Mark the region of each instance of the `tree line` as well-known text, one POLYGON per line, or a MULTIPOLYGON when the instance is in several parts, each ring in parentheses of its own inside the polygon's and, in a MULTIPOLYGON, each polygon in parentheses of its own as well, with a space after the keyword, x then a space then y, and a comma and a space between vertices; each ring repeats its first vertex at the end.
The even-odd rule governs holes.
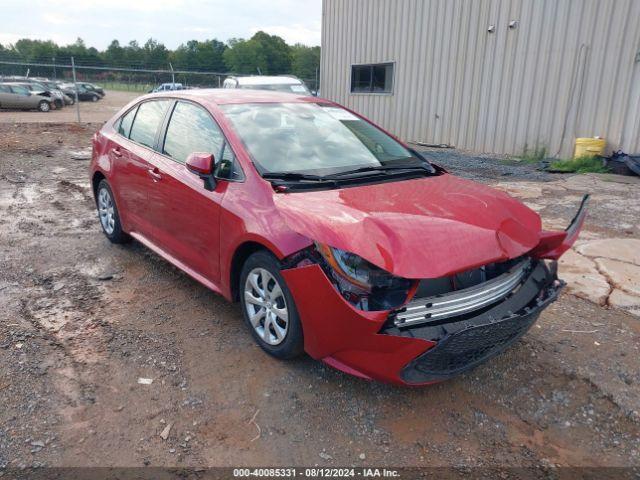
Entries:
MULTIPOLYGON (((151 38, 141 45, 134 40, 123 46, 118 40, 113 40, 105 50, 101 51, 93 47, 88 47, 80 37, 73 44, 61 46, 52 41, 21 39, 10 45, 0 45, 0 60, 11 60, 32 63, 51 63, 68 64, 73 56, 77 65, 106 66, 123 68, 165 70, 171 64, 174 70, 206 71, 224 73, 273 75, 292 74, 304 79, 314 79, 320 64, 320 46, 309 47, 301 44, 289 45, 281 37, 258 31, 250 39, 232 38, 227 43, 214 39, 201 41, 191 40, 171 50, 157 40, 151 38)), ((6 68, 0 64, 1 71, 8 73, 6 68)), ((40 75, 50 75, 48 71, 40 75)), ((33 73, 38 74, 37 68, 33 73)))

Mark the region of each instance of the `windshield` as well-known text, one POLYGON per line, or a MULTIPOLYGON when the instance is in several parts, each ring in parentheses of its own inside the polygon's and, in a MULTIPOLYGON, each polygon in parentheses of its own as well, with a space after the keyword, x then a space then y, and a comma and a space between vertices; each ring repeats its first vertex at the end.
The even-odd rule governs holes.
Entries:
POLYGON ((258 84, 256 85, 239 85, 239 89, 263 90, 274 91, 310 95, 311 93, 308 89, 304 84, 258 84))
POLYGON ((399 161, 420 163, 405 147, 377 128, 342 108, 312 103, 284 103, 280 104, 233 104, 221 106, 249 151, 258 169, 262 174, 272 172, 298 172, 322 175, 349 171, 364 167, 379 167, 399 161))

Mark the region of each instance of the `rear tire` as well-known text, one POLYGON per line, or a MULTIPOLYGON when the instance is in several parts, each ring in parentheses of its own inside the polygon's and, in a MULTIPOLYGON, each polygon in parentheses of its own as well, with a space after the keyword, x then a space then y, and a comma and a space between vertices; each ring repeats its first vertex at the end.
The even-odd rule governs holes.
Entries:
POLYGON ((114 198, 113 193, 107 181, 104 179, 99 182, 96 192, 96 203, 100 222, 103 232, 110 242, 117 244, 122 244, 130 241, 130 237, 122 229, 118 210, 114 198))
POLYGON ((43 100, 39 102, 38 106, 38 110, 42 112, 48 112, 51 110, 51 106, 48 101, 43 100))
POLYGON ((278 261, 271 253, 264 251, 258 251, 250 256, 244 263, 240 277, 239 291, 243 315, 246 324, 257 343, 267 353, 279 359, 289 359, 294 358, 302 354, 304 350, 303 331, 297 310, 292 296, 280 271, 280 265, 278 261))

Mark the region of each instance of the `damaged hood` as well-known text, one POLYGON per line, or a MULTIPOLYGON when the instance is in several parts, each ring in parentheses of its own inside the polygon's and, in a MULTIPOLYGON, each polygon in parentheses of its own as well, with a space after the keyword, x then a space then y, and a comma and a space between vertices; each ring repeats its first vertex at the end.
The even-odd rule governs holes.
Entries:
POLYGON ((384 270, 405 278, 437 278, 490 263, 517 257, 533 249, 540 242, 541 224, 540 217, 533 211, 508 195, 480 184, 446 174, 440 176, 340 189, 274 195, 274 203, 286 224, 294 231, 312 240, 355 253, 384 270))

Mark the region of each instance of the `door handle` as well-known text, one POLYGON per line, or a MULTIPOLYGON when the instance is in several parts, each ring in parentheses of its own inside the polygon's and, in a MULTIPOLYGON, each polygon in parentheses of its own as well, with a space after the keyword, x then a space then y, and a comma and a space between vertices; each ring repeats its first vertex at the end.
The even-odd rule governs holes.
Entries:
POLYGON ((147 170, 148 174, 152 178, 154 182, 158 182, 162 179, 162 175, 157 167, 155 167, 147 170))
POLYGON ((118 158, 121 158, 123 155, 119 148, 115 147, 110 150, 113 155, 118 158))

